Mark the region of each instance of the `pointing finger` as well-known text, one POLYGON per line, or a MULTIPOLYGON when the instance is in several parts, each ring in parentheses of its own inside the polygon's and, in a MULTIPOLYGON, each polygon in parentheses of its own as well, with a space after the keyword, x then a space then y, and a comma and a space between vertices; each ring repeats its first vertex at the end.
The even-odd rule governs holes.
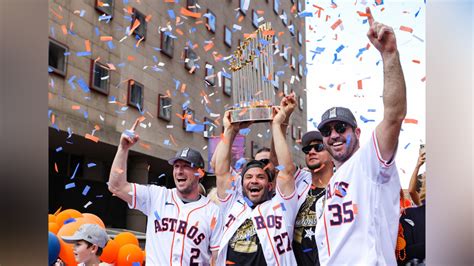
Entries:
POLYGON ((374 21, 374 19, 372 15, 371 11, 369 7, 366 7, 366 12, 368 15, 368 21, 370 26, 372 26, 372 25, 374 21))
POLYGON ((136 120, 132 126, 130 130, 132 131, 136 131, 135 130, 137 127, 140 121, 141 120, 137 119, 136 120))

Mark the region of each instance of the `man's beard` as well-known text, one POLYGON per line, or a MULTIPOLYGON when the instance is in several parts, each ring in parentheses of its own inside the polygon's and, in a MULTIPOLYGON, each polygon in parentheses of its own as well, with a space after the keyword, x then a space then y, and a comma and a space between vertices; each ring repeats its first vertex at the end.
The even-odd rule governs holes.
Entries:
POLYGON ((322 164, 318 162, 319 163, 312 164, 308 164, 307 162, 307 166, 310 170, 314 170, 319 168, 323 165, 322 164))
MULTIPOLYGON (((329 149, 328 150, 333 159, 338 162, 342 163, 346 161, 352 156, 355 151, 359 141, 355 136, 354 134, 353 137, 352 136, 351 141, 346 149, 345 153, 340 155, 338 155, 334 154, 331 148, 329 149)), ((348 144, 343 144, 346 145, 348 144)))

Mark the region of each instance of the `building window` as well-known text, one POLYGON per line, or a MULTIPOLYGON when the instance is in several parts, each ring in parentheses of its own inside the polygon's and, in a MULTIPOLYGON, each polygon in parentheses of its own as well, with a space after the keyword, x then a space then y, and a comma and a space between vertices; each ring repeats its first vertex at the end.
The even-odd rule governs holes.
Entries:
POLYGON ((139 110, 143 110, 143 102, 144 86, 134 80, 129 80, 128 93, 128 104, 131 106, 138 108, 139 110))
POLYGON ((303 77, 303 71, 304 73, 303 68, 303 64, 301 61, 299 64, 298 71, 298 75, 301 77, 303 77))
POLYGON ((296 59, 294 55, 291 55, 291 67, 292 69, 296 69, 296 59))
POLYGON ((103 14, 113 17, 114 1, 115 0, 96 0, 95 2, 95 6, 96 10, 97 10, 103 14))
POLYGON ((167 31, 163 32, 161 32, 161 52, 171 58, 173 57, 174 49, 174 40, 171 36, 171 33, 167 31))
POLYGON ((294 35, 295 37, 295 27, 292 21, 290 21, 290 25, 288 27, 289 31, 293 37, 294 35))
POLYGON ((298 105, 300 110, 303 110, 304 108, 304 98, 301 96, 299 96, 299 103, 298 105))
POLYGON ((288 61, 288 52, 285 45, 282 44, 282 48, 283 58, 285 61, 288 61))
POLYGON ((196 66, 195 61, 196 61, 198 57, 194 50, 188 46, 186 47, 185 48, 185 67, 188 71, 189 69, 189 73, 194 73, 196 68, 196 66))
POLYGON ((298 140, 301 140, 302 136, 302 129, 300 128, 298 128, 298 140))
POLYGON ((282 12, 281 19, 284 25, 287 26, 288 24, 288 18, 285 10, 282 10, 282 12))
POLYGON ((93 89, 99 92, 103 93, 107 95, 109 91, 109 88, 110 72, 108 67, 94 60, 91 60, 90 86, 93 89))
POLYGON ((182 127, 186 132, 187 124, 192 124, 196 123, 194 121, 195 111, 189 108, 188 108, 185 110, 183 110, 183 120, 182 127))
POLYGON ((55 40, 51 39, 49 39, 49 43, 48 64, 50 68, 51 68, 53 72, 58 74, 64 77, 66 76, 67 56, 65 54, 69 52, 69 48, 67 46, 60 43, 55 40))
POLYGON ((297 0, 297 8, 298 12, 301 12, 302 10, 302 1, 301 0, 297 0))
POLYGON ((224 43, 229 47, 233 46, 232 45, 232 33, 230 29, 226 26, 224 28, 224 43))
POLYGON ((273 0, 273 9, 274 11, 278 16, 279 12, 279 1, 281 0, 273 0))
POLYGON ((303 42, 303 35, 301 31, 298 31, 298 44, 301 46, 303 42))
POLYGON ((215 33, 216 27, 216 18, 214 13, 208 9, 207 12, 207 20, 208 30, 213 33, 215 33))
POLYGON ((139 26, 134 30, 134 34, 140 38, 140 39, 144 38, 145 40, 146 36, 147 23, 145 15, 137 10, 138 9, 133 8, 132 20, 131 27, 131 31, 133 28, 138 22, 135 21, 139 20, 139 26))
POLYGON ((204 119, 204 128, 203 135, 205 138, 209 138, 210 137, 215 136, 215 132, 216 126, 217 125, 213 124, 213 120, 210 119, 206 117, 204 119))
POLYGON ((290 95, 289 94, 289 88, 286 82, 283 82, 283 90, 284 96, 290 95))
POLYGON ((292 123, 291 130, 291 136, 293 140, 295 140, 297 135, 297 127, 293 124, 292 123))
POLYGON ((159 94, 158 97, 158 117, 166 121, 170 121, 171 119, 171 110, 172 106, 171 103, 171 99, 169 96, 161 94, 159 94))
POLYGON ((208 63, 206 63, 205 72, 205 83, 209 86, 215 86, 216 80, 216 78, 214 66, 208 63))
POLYGON ((276 90, 278 90, 280 86, 279 85, 279 77, 275 72, 274 74, 274 78, 273 85, 276 90))
POLYGON ((197 0, 187 0, 186 3, 187 3, 186 8, 191 11, 194 12, 198 12, 199 8, 199 6, 197 2, 197 0))
POLYGON ((223 93, 228 96, 231 96, 232 94, 232 81, 230 77, 225 77, 227 76, 222 75, 223 83, 223 93))
POLYGON ((239 0, 239 9, 241 13, 245 16, 247 12, 248 11, 244 9, 244 6, 245 0, 239 0))
POLYGON ((258 23, 259 23, 258 21, 259 17, 256 11, 254 9, 252 12, 252 25, 256 28, 258 28, 258 23))

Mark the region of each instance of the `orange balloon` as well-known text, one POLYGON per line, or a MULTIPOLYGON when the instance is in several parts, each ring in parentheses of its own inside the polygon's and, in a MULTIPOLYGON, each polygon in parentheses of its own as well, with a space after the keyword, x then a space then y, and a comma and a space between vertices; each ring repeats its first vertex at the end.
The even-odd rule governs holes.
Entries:
POLYGON ((91 221, 93 223, 98 225, 104 229, 105 229, 105 225, 101 219, 102 218, 100 218, 94 214, 90 213, 83 213, 82 216, 87 219, 91 221))
POLYGON ((48 222, 56 222, 56 216, 52 214, 48 214, 48 222))
POLYGON ((144 258, 142 250, 137 245, 131 244, 126 244, 119 249, 118 255, 116 263, 117 263, 117 266, 132 266, 133 264, 134 263, 139 262, 141 266, 143 263, 144 258))
POLYGON ((75 218, 82 217, 82 215, 79 211, 72 209, 68 209, 61 212, 56 216, 56 221, 57 223, 60 227, 65 223, 63 222, 71 218, 75 218))
POLYGON ((72 236, 76 231, 82 224, 90 223, 91 222, 81 217, 78 218, 75 218, 75 221, 63 225, 59 230, 57 234, 58 237, 65 236, 72 236))
POLYGON ((61 237, 58 237, 60 243, 60 247, 59 258, 67 265, 77 265, 77 263, 74 256, 73 249, 73 244, 68 244, 61 239, 61 237))
POLYGON ((107 263, 111 264, 115 263, 116 260, 118 255, 119 249, 120 248, 118 244, 117 244, 115 240, 111 239, 112 240, 109 240, 103 250, 103 252, 101 256, 100 255, 100 260, 107 263))
POLYGON ((133 244, 137 246, 139 246, 139 244, 138 240, 135 235, 129 232, 121 232, 123 233, 119 233, 114 239, 120 247, 121 247, 127 244, 133 244))
POLYGON ((59 229, 59 227, 56 222, 49 222, 48 225, 48 230, 56 235, 59 229))

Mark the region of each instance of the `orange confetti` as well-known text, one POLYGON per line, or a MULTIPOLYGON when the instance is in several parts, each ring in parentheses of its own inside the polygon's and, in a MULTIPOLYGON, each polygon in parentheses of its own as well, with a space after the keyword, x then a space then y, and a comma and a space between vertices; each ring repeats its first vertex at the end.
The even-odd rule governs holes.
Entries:
POLYGON ((61 28, 64 35, 67 35, 68 33, 66 25, 61 25, 61 28))
POLYGON ((187 84, 183 83, 180 90, 182 94, 183 93, 184 93, 186 89, 186 85, 187 84))
POLYGON ((214 229, 217 222, 215 216, 211 219, 211 222, 210 227, 212 231, 214 229))
POLYGON ((358 214, 358 205, 354 203, 352 204, 353 206, 354 214, 358 214))
POLYGON ((203 47, 206 52, 210 50, 215 45, 213 44, 215 43, 211 42, 209 43, 203 47))
POLYGON ((99 142, 99 138, 95 136, 88 134, 87 135, 86 133, 85 138, 95 142, 97 142, 95 143, 99 142))
POLYGON ((426 81, 426 76, 421 79, 422 82, 426 81))
POLYGON ((56 173, 60 172, 58 171, 58 167, 55 161, 54 165, 55 171, 56 173))
POLYGON ((362 11, 357 11, 357 14, 362 17, 369 17, 371 16, 367 13, 361 12, 362 11))
POLYGON ((241 116, 242 116, 247 112, 247 108, 243 108, 242 111, 240 111, 238 115, 241 116))
POLYGON ((362 90, 363 86, 362 88, 362 80, 358 80, 357 82, 358 86, 358 89, 361 90, 362 90))
POLYGON ((199 177, 203 177, 205 174, 205 172, 200 168, 197 169, 197 170, 199 174, 199 177))
POLYGON ((235 263, 231 261, 227 260, 225 264, 228 265, 235 265, 235 263))
POLYGON ((400 30, 403 31, 405 31, 411 33, 413 32, 413 29, 409 27, 405 26, 400 26, 400 30))
POLYGON ((144 39, 144 37, 143 37, 139 39, 136 44, 135 47, 138 47, 140 44, 144 39))
POLYGON ((88 53, 89 52, 91 51, 91 47, 90 40, 85 40, 85 49, 88 53))
POLYGON ((149 22, 151 20, 152 16, 151 14, 149 15, 147 15, 145 19, 146 22, 149 22))
POLYGON ((184 34, 182 30, 180 29, 176 29, 176 31, 179 35, 183 35, 184 34))
POLYGON ((382 3, 383 0, 376 0, 377 5, 383 4, 382 3))
POLYGON ((80 110, 80 106, 76 105, 74 105, 70 108, 72 108, 72 110, 80 110))
POLYGON ((98 131, 101 129, 99 125, 95 125, 94 128, 97 132, 98 131))
POLYGON ((140 142, 139 145, 143 147, 145 149, 150 150, 151 146, 150 148, 150 145, 146 144, 140 142))
POLYGON ((341 84, 338 84, 337 88, 338 92, 339 90, 340 92, 341 84))
POLYGON ((417 124, 418 124, 418 120, 416 119, 405 118, 404 121, 404 123, 417 124))
POLYGON ((55 116, 53 113, 52 116, 51 120, 52 124, 55 124, 55 116))
POLYGON ((112 41, 113 39, 113 37, 111 36, 101 36, 100 39, 100 41, 112 41))
POLYGON ((266 12, 263 10, 258 10, 256 11, 258 15, 262 15, 266 12))
POLYGON ((50 11, 60 20, 62 20, 63 16, 62 16, 54 11, 54 10, 50 8, 50 11))
POLYGON ((238 21, 239 23, 243 21, 244 17, 245 16, 240 15, 238 19, 238 21))
POLYGON ((144 116, 140 116, 138 119, 138 120, 140 123, 144 121, 146 118, 144 116))
POLYGON ((319 86, 320 89, 326 90, 327 89, 323 86, 319 86))
POLYGON ((129 61, 134 61, 135 59, 135 57, 130 55, 127 57, 128 62, 129 61))
POLYGON ((413 59, 412 62, 418 64, 420 64, 420 60, 417 60, 413 59))
POLYGON ((262 32, 264 36, 268 36, 268 35, 272 36, 275 35, 275 31, 273 30, 267 30, 262 32))
POLYGON ((199 13, 193 12, 186 9, 182 7, 180 10, 180 13, 185 16, 197 18, 201 18, 201 14, 199 13))
POLYGON ((178 146, 176 143, 176 142, 171 134, 169 136, 171 140, 176 147, 178 146))

